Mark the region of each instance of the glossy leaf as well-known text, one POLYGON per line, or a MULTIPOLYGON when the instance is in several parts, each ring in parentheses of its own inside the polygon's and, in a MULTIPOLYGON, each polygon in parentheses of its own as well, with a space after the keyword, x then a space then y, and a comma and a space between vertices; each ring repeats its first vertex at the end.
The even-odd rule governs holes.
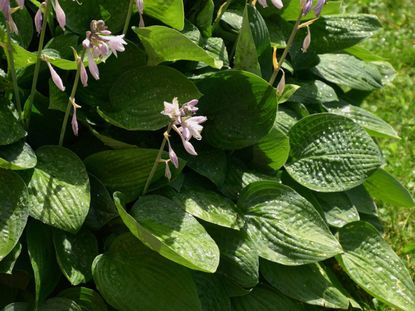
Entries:
POLYGON ((154 0, 145 2, 144 9, 145 14, 153 17, 161 21, 166 24, 179 30, 182 30, 184 26, 184 8, 182 0, 154 0))
POLYGON ((344 191, 362 184, 369 175, 375 171, 383 162, 379 148, 366 132, 359 126, 348 118, 331 114, 324 113, 312 115, 301 120, 292 127, 289 133, 291 146, 292 162, 286 164, 285 168, 292 178, 302 185, 315 191, 330 192, 344 191))
POLYGON ((65 13, 67 23, 66 27, 76 33, 84 35, 86 30, 90 30, 90 22, 92 19, 99 20, 100 18, 100 14, 99 1, 95 0, 91 0, 85 1, 80 4, 71 0, 59 0, 59 4, 60 3, 65 13))
POLYGON ((205 125, 203 135, 210 145, 217 148, 226 150, 235 149, 240 149, 254 144, 267 134, 273 125, 275 120, 277 105, 276 94, 274 88, 261 78, 253 74, 243 71, 229 70, 213 74, 202 80, 198 81, 197 86, 204 95, 200 101, 200 113, 207 116, 208 120, 205 125))
POLYGON ((335 91, 332 87, 325 83, 319 80, 315 80, 313 81, 298 83, 300 87, 290 98, 290 101, 295 102, 306 104, 316 104, 337 101, 339 100, 335 91))
POLYGON ((23 141, 19 141, 10 145, 4 146, 0 146, 0 168, 8 169, 13 170, 23 170, 30 169, 35 167, 37 162, 37 158, 35 153, 29 145, 23 141))
POLYGON ((375 215, 377 212, 377 208, 375 203, 363 185, 349 190, 345 192, 348 197, 353 204, 359 212, 364 214, 371 215, 375 215))
POLYGON ((83 230, 74 235, 61 231, 55 230, 53 234, 53 239, 58 263, 63 273, 70 283, 75 286, 82 283, 86 283, 92 279, 91 266, 94 259, 98 254, 98 244, 94 235, 88 231, 83 230))
POLYGON ((56 297, 48 300, 43 304, 39 310, 40 311, 82 311, 82 308, 73 300, 61 297, 56 297))
POLYGON ((5 105, 4 101, 0 101, 0 146, 7 145, 14 143, 25 137, 27 133, 22 126, 5 105))
POLYGON ((1 212, 0 223, 0 261, 4 259, 16 246, 23 231, 26 225, 29 213, 29 208, 27 200, 28 196, 26 185, 19 175, 13 172, 0 169, 0 208, 1 212))
POLYGON ((1 260, 0 265, 0 273, 8 274, 12 274, 13 273, 13 269, 21 253, 22 249, 22 245, 19 241, 12 250, 12 251, 8 253, 8 255, 1 260))
POLYGON ((154 67, 142 67, 130 70, 116 80, 113 84, 110 93, 110 105, 99 106, 98 111, 103 118, 111 124, 129 130, 157 130, 168 125, 170 119, 160 113, 164 108, 163 101, 172 102, 173 98, 177 97, 181 105, 192 99, 198 99, 201 95, 194 84, 190 81, 182 74, 176 70, 165 66, 158 66, 154 67))
POLYGON ((219 263, 219 250, 216 244, 194 217, 188 214, 175 203, 167 198, 157 195, 152 195, 142 196, 134 205, 131 211, 131 215, 126 212, 122 205, 120 193, 114 193, 114 199, 118 211, 124 223, 132 233, 146 245, 163 256, 177 263, 192 269, 208 272, 215 272, 219 263))
POLYGON ((242 209, 247 224, 246 229, 251 238, 255 242, 260 257, 286 265, 299 265, 316 262, 329 258, 342 252, 340 246, 317 211, 310 203, 289 187, 270 181, 263 181, 250 184, 243 191, 237 205, 242 209))
POLYGON ((76 302, 80 306, 83 311, 106 311, 108 310, 107 306, 101 296, 95 291, 91 289, 83 287, 71 287, 73 288, 68 288, 58 294, 60 295, 58 296, 70 299, 76 302))
POLYGON ((106 301, 119 311, 134 311, 138 310, 155 311, 163 310, 167 305, 171 310, 192 311, 202 311, 196 287, 188 270, 165 259, 143 245, 133 236, 129 234, 125 234, 118 237, 113 241, 109 250, 95 259, 92 267, 94 280, 98 289, 106 301))
POLYGON ((36 151, 38 159, 38 163, 34 171, 28 186, 29 193, 30 215, 35 218, 47 224, 69 232, 76 233, 81 227, 84 222, 89 210, 90 202, 90 189, 88 176, 84 165, 77 155, 65 148, 56 146, 43 146, 36 151))
POLYGON ((339 240, 344 250, 344 254, 339 255, 337 259, 350 278, 371 295, 384 302, 405 311, 409 311, 415 309, 415 286, 408 271, 402 261, 393 251, 373 226, 364 222, 356 222, 343 227, 339 232, 339 240))

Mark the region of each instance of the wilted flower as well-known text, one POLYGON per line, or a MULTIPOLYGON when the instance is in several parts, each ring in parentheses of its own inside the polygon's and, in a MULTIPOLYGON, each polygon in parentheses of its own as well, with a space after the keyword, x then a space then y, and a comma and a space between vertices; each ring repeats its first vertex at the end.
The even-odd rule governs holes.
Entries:
MULTIPOLYGON (((198 140, 202 139, 201 133, 203 129, 202 123, 203 123, 208 119, 204 116, 194 116, 198 109, 197 107, 198 101, 197 99, 192 100, 179 107, 179 103, 177 98, 173 98, 172 103, 164 102, 164 110, 160 113, 169 117, 171 121, 171 127, 180 137, 185 150, 192 155, 198 155, 190 141, 192 137, 198 140)), ((176 154, 172 148, 169 139, 169 135, 165 132, 165 139, 167 140, 169 151, 169 156, 170 160, 177 169, 179 166, 179 162, 176 154)), ((168 173, 166 168, 166 178, 168 173)))
MULTIPOLYGON (((271 0, 272 3, 276 8, 281 9, 283 8, 283 5, 282 0, 271 0)), ((264 6, 264 8, 268 6, 267 4, 267 0, 258 0, 258 1, 263 8, 264 6)))
MULTIPOLYGON (((104 21, 100 20, 93 20, 90 25, 91 30, 86 32, 86 37, 83 42, 83 47, 85 48, 89 66, 89 70, 92 76, 97 80, 99 79, 99 72, 97 64, 95 59, 99 59, 104 60, 113 54, 117 57, 117 52, 122 52, 126 50, 124 46, 128 43, 123 39, 125 35, 116 35, 118 36, 111 35, 111 32, 107 28, 104 21)), ((87 79, 85 76, 83 84, 85 86, 87 79)))
MULTIPOLYGON (((58 0, 54 0, 53 5, 54 10, 57 21, 62 30, 65 30, 66 22, 66 16, 58 0)), ((49 0, 45 0, 45 1, 41 3, 35 15, 35 27, 37 32, 40 33, 42 28, 43 16, 43 10, 47 4, 48 3, 45 2, 49 0)))
POLYGON ((145 27, 143 18, 144 10, 144 0, 136 0, 136 5, 138 10, 139 16, 139 27, 145 27))

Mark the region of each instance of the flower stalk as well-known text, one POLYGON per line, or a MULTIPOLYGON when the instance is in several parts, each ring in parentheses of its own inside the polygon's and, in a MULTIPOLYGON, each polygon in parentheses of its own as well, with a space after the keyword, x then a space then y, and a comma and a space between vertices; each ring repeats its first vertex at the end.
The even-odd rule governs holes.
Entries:
POLYGON ((126 18, 125 23, 124 25, 122 34, 125 35, 127 33, 128 29, 131 19, 133 10, 134 0, 130 0, 130 1, 126 18))

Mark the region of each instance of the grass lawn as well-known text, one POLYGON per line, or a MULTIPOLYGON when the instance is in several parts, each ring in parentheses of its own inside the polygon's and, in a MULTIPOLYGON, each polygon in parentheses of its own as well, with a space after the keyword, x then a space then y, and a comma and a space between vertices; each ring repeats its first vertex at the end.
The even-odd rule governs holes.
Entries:
MULTIPOLYGON (((397 75, 392 85, 376 92, 366 99, 363 107, 375 113, 393 126, 400 133, 401 141, 384 139, 380 141, 387 162, 386 169, 400 180, 410 191, 414 196, 415 192, 415 8, 413 0, 345 0, 346 12, 356 12, 374 14, 378 16, 385 28, 364 44, 368 48, 392 63, 397 71, 397 75)), ((410 250, 409 245, 415 243, 415 208, 404 208, 397 206, 380 206, 380 213, 385 225, 386 238, 407 265, 415 280, 415 249, 410 250)))

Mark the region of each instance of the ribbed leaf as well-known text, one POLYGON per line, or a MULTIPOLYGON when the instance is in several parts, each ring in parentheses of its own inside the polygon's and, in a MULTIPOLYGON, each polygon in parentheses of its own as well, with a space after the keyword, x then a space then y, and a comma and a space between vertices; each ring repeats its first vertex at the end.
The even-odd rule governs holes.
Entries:
POLYGON ((321 306, 327 308, 348 309, 350 302, 347 293, 336 278, 333 272, 323 265, 318 263, 292 267, 285 266, 263 260, 261 263, 261 272, 269 283, 278 290, 284 294, 294 299, 308 304, 321 306))
POLYGON ((22 249, 22 245, 19 241, 14 248, 9 252, 7 256, 2 259, 0 263, 0 273, 5 274, 10 274, 10 276, 13 272, 13 269, 21 253, 22 249))
POLYGON ((289 133, 293 161, 285 166, 288 173, 299 183, 306 187, 316 191, 329 192, 336 192, 348 190, 363 183, 368 176, 382 164, 382 157, 379 149, 364 129, 348 118, 332 114, 325 113, 312 115, 301 120, 292 127, 289 133))
POLYGON ((41 307, 39 311, 82 311, 82 308, 73 300, 67 298, 59 297, 48 299, 41 307))
POLYGON ((394 205, 406 207, 411 207, 415 206, 415 202, 413 197, 407 189, 397 180, 389 173, 382 169, 378 169, 374 174, 370 176, 364 184, 364 186, 371 196, 381 201, 394 205))
POLYGON ((19 141, 10 145, 4 146, 0 146, 0 168, 15 170, 21 170, 30 169, 35 167, 37 162, 37 158, 35 153, 29 145, 23 141, 19 141))
POLYGON ((157 195, 149 195, 141 197, 134 205, 131 211, 131 216, 126 212, 122 205, 120 193, 116 192, 114 195, 114 200, 118 211, 124 223, 132 233, 146 245, 163 256, 177 263, 192 269, 208 272, 215 272, 219 263, 219 250, 216 244, 194 217, 188 214, 175 203, 167 198, 157 195))
POLYGON ((301 87, 290 97, 290 101, 306 104, 316 104, 337 101, 339 100, 335 91, 332 87, 325 83, 319 80, 315 80, 313 81, 298 83, 301 87))
POLYGON ((74 233, 78 231, 84 222, 89 210, 90 202, 90 189, 88 176, 84 165, 77 155, 62 147, 54 146, 43 146, 37 150, 38 163, 34 171, 28 186, 29 193, 30 215, 35 218, 47 224, 66 231, 74 233))
POLYGON ((25 137, 27 133, 26 132, 18 121, 8 109, 6 106, 4 101, 0 101, 0 146, 7 145, 14 143, 25 137))
POLYGON ((202 62, 214 68, 220 69, 223 65, 223 61, 214 57, 209 53, 186 37, 185 35, 176 30, 162 26, 149 26, 151 27, 139 28, 133 28, 137 34, 145 48, 148 56, 148 65, 157 65, 163 62, 172 61, 184 60, 202 62))
POLYGON ((70 283, 75 286, 81 283, 87 283, 92 279, 91 266, 94 259, 98 254, 98 244, 94 235, 90 231, 83 230, 74 235, 61 231, 55 230, 53 234, 53 239, 58 263, 63 273, 70 283))
POLYGON ((344 254, 339 255, 337 259, 352 280, 356 282, 359 286, 379 300, 405 311, 410 311, 415 309, 415 286, 408 271, 403 263, 372 225, 364 222, 356 222, 347 225, 339 230, 339 240, 344 250, 344 254))
POLYGON ((68 298, 75 301, 79 305, 83 311, 106 311, 108 310, 107 306, 100 295, 95 291, 91 289, 83 287, 71 287, 73 288, 68 288, 59 293, 60 297, 68 298))
POLYGON ((254 144, 267 134, 272 127, 276 116, 277 102, 275 89, 261 78, 248 72, 232 70, 228 70, 213 74, 198 82, 197 86, 204 95, 200 101, 200 113, 208 117, 203 134, 209 144, 217 148, 227 150, 236 149, 240 149, 254 144))
POLYGON ((124 234, 113 241, 109 250, 95 259, 92 267, 94 280, 98 289, 107 302, 119 311, 135 311, 139 310, 158 311, 168 308, 172 310, 189 311, 202 311, 195 285, 188 270, 165 259, 143 245, 133 236, 129 234, 124 234))
POLYGON ((238 206, 242 209, 247 225, 246 230, 255 243, 260 256, 271 261, 287 265, 299 265, 316 262, 332 257, 342 251, 340 246, 317 211, 310 203, 289 187, 270 181, 263 181, 250 184, 244 189, 238 202, 238 206))

